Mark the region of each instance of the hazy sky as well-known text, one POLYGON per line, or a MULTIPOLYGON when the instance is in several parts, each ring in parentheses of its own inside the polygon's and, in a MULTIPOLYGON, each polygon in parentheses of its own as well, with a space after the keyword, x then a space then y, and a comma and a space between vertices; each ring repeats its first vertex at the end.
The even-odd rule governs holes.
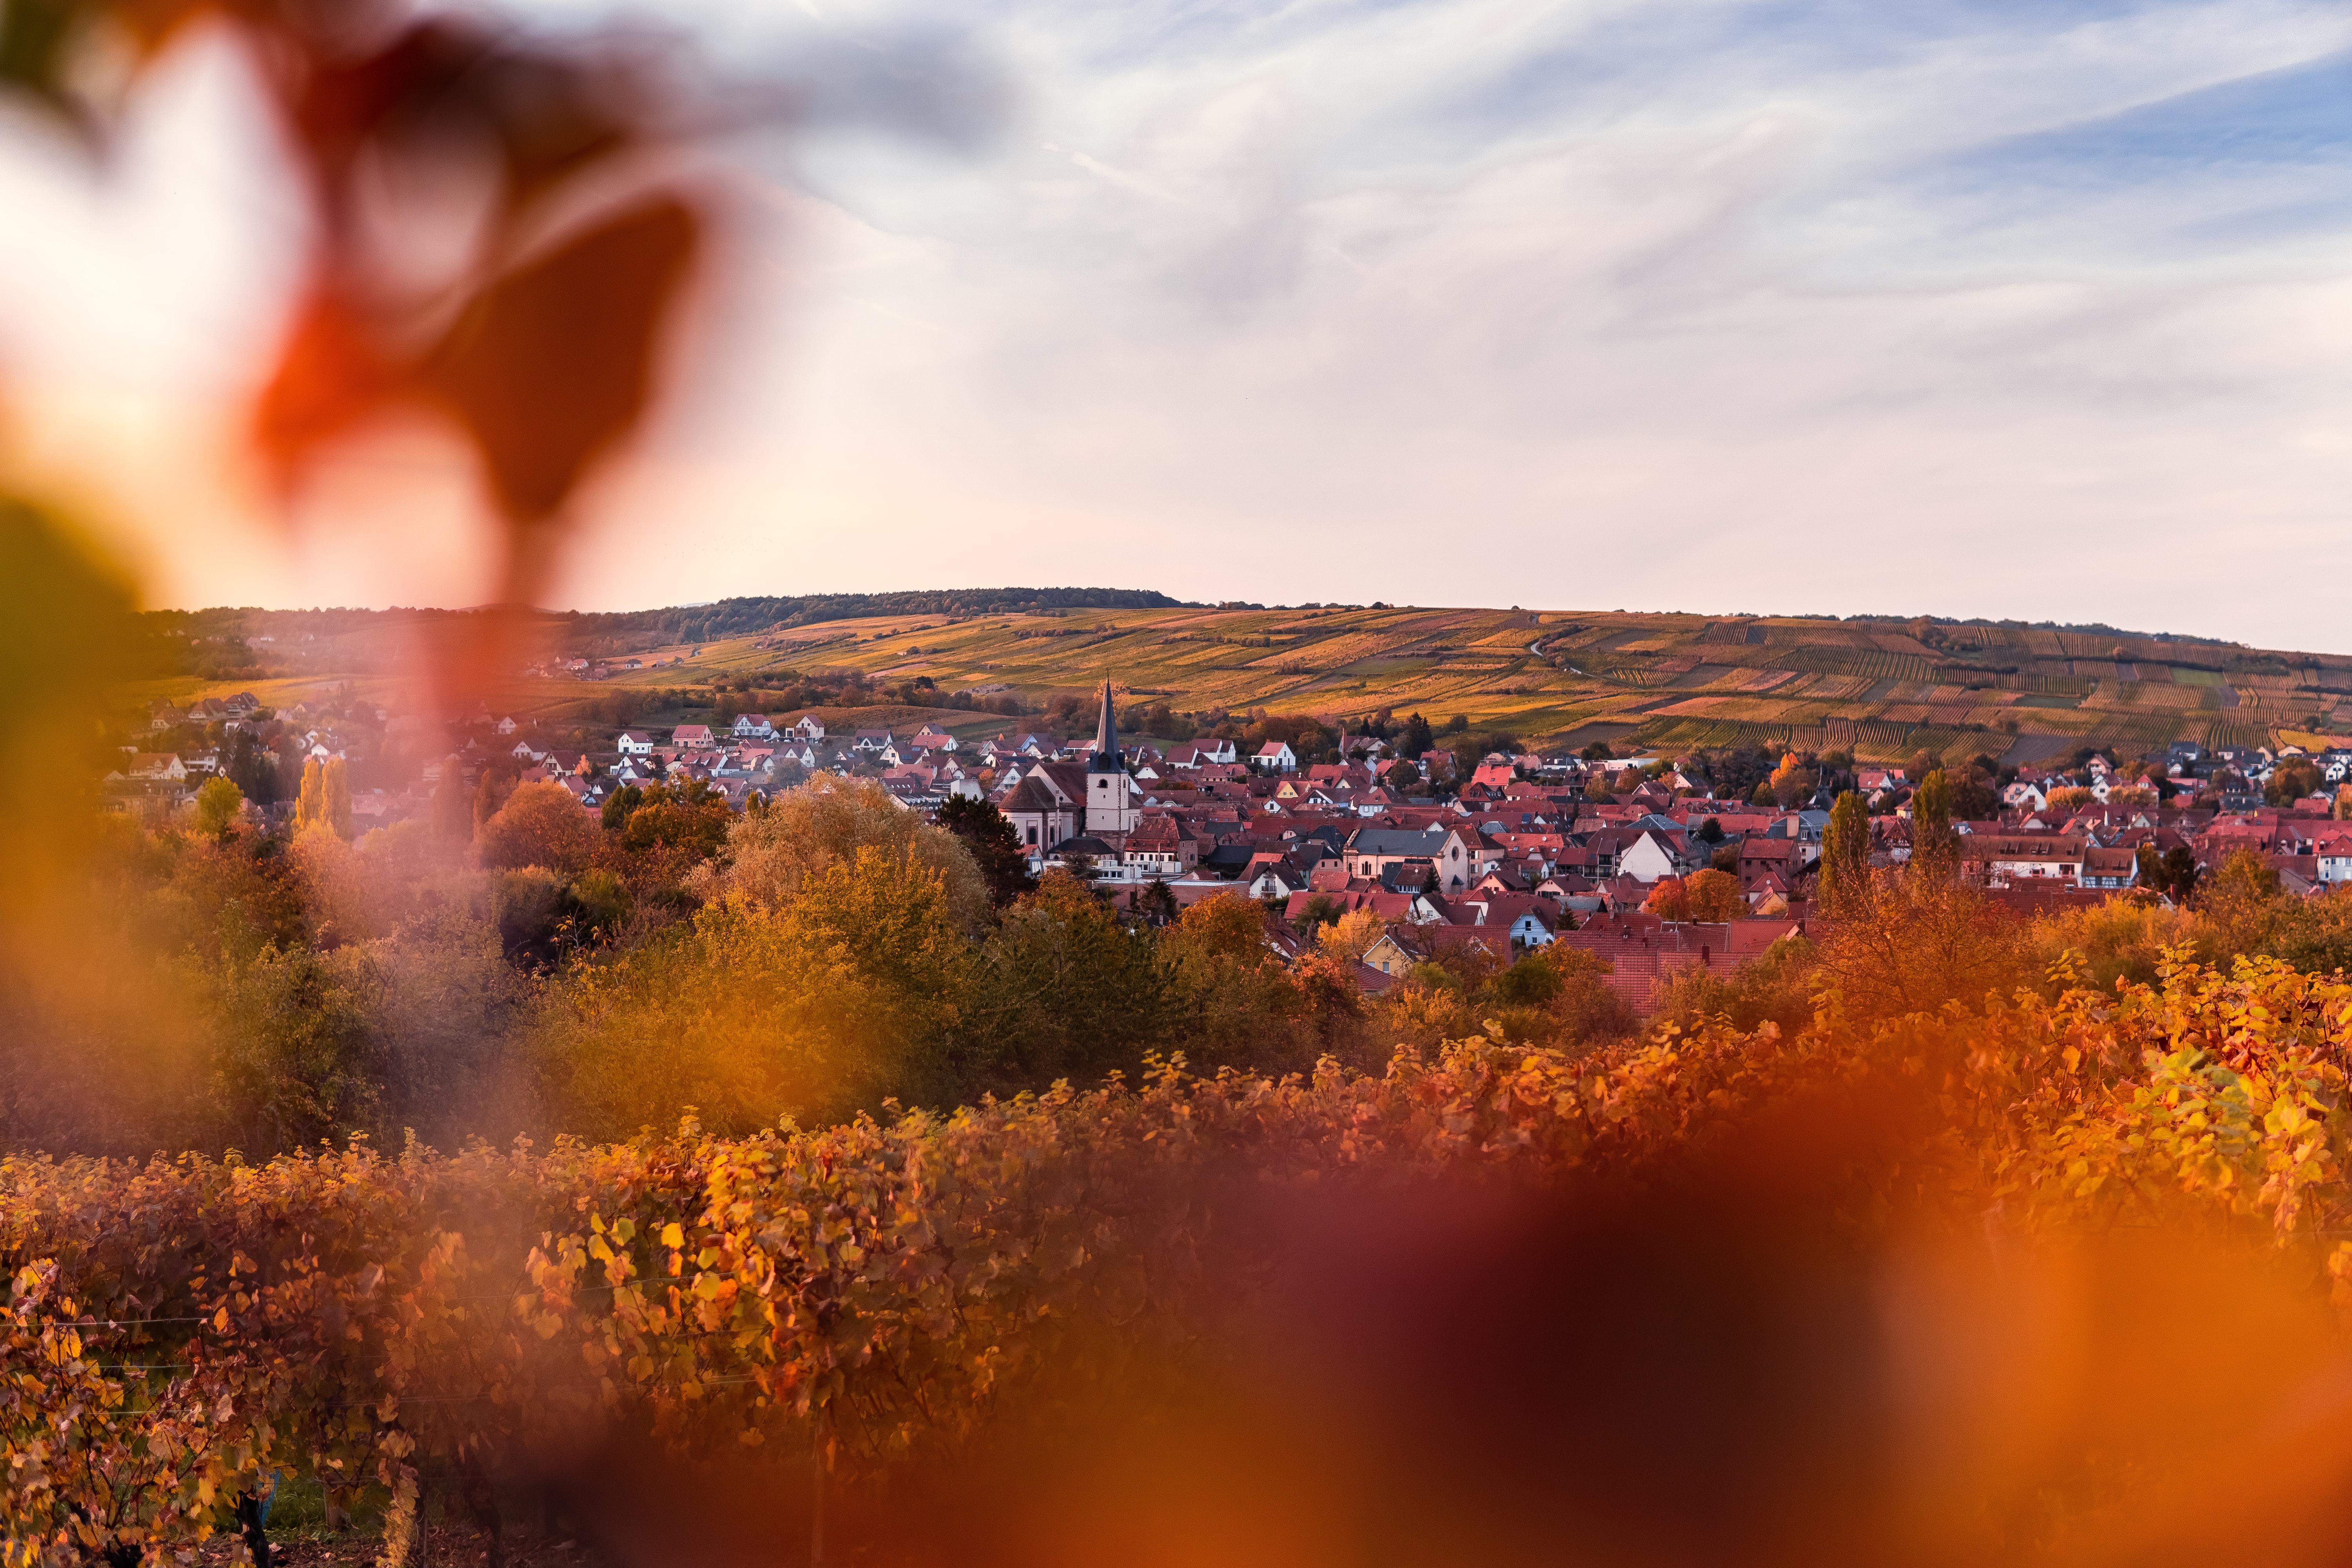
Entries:
MULTIPOLYGON (((925 32, 912 11, 744 2, 695 13, 718 59, 779 62, 814 81, 808 129, 734 150, 747 245, 709 339, 720 352, 636 466, 606 487, 558 597, 584 607, 627 607, 749 593, 1013 584, 1152 586, 1187 597, 2059 617, 2347 649, 2331 584, 2352 581, 2352 10, 2329 4, 1760 3, 995 4, 954 37, 925 32)), ((483 582, 429 433, 355 453, 314 506, 370 512, 359 532, 281 544, 205 464, 247 342, 265 336, 297 246, 261 123, 224 52, 199 45, 150 86, 132 143, 100 189, 19 136, 0 157, 0 361, 19 459, 107 516, 165 603, 463 600, 483 582)))

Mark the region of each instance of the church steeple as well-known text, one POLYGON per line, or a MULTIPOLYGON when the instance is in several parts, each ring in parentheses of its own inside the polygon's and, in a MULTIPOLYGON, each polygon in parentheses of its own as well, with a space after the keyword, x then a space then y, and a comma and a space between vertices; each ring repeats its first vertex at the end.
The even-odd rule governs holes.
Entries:
POLYGON ((1094 750, 1087 766, 1085 831, 1119 845, 1135 827, 1141 815, 1141 798, 1118 748, 1112 702, 1111 682, 1105 680, 1094 750))
POLYGON ((1124 772, 1124 765, 1118 748, 1114 720, 1112 688, 1109 680, 1106 679, 1103 685, 1100 714, 1089 772, 1124 772))

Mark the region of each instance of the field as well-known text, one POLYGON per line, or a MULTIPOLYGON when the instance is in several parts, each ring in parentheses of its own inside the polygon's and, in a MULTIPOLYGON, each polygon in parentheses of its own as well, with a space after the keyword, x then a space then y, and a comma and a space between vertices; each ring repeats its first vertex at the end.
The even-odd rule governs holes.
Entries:
MULTIPOLYGON (((685 701, 636 708, 638 723, 696 708, 708 681, 857 669, 887 684, 928 676, 941 691, 1000 688, 1034 705, 1112 679, 1128 700, 1149 700, 1184 712, 1265 710, 1349 721, 1381 710, 1465 717, 1476 729, 1662 751, 1745 742, 1854 749, 1863 759, 1906 758, 1920 748, 1963 756, 1984 751, 2021 762, 2091 745, 2147 749, 2178 738, 2235 744, 2342 731, 2336 705, 2352 694, 2352 659, 2152 635, 1913 621, 1427 608, 1223 609, 1179 606, 971 615, 899 615, 821 621, 704 643, 631 647, 647 666, 597 683, 518 679, 493 692, 493 705, 583 722, 643 694, 688 689, 685 701)), ((247 686, 269 701, 348 681, 356 691, 388 690, 382 630, 357 630, 310 651, 302 679, 226 683, 173 682, 149 692, 180 697, 247 686), (334 671, 336 649, 350 644, 349 674, 334 671)), ((905 709, 857 714, 861 722, 914 722, 936 715, 968 735, 1018 724, 992 716, 905 709)), ((558 638, 593 618, 546 626, 558 638)))

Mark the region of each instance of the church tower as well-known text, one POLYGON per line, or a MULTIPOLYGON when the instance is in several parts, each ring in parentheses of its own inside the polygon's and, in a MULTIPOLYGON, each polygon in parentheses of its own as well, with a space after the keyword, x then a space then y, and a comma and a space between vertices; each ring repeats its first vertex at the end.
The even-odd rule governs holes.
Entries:
POLYGON ((1111 684, 1105 680, 1097 731, 1087 767, 1085 822, 1085 832, 1117 842, 1133 831, 1141 816, 1140 795, 1128 773, 1116 737, 1111 684))

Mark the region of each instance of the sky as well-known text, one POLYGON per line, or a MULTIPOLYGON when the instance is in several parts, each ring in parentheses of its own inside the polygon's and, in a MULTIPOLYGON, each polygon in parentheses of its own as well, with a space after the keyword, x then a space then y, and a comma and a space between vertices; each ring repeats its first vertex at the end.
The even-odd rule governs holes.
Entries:
MULTIPOLYGON (((734 261, 698 321, 677 393, 639 454, 601 479, 551 602, 617 609, 757 594, 1014 584, 1153 587, 1186 598, 2055 618, 2352 651, 2323 583, 2352 581, 2352 11, 2331 4, 1725 0, 1031 3, 922 8, 688 0, 671 7, 714 61, 800 83, 803 117, 713 151, 708 167, 736 202, 734 261)), ((303 243, 266 121, 233 54, 200 37, 144 85, 121 155, 96 182, 37 135, 1 132, 0 454, 17 475, 72 499, 163 605, 472 603, 490 581, 467 476, 432 429, 386 431, 341 457, 289 531, 222 455, 257 342, 273 334, 303 243)), ((581 26, 620 13, 551 0, 532 25, 581 26)))

